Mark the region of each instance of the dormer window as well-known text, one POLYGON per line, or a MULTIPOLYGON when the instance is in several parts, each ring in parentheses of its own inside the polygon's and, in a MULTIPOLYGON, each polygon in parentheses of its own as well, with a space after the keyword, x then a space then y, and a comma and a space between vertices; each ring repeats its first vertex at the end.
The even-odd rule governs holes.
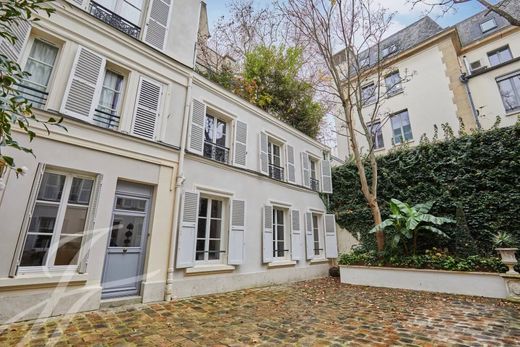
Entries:
POLYGON ((384 58, 396 52, 397 50, 397 45, 395 44, 393 44, 383 49, 382 54, 383 58, 384 58))
POLYGON ((497 28, 497 24, 494 18, 491 18, 485 21, 480 24, 480 28, 482 32, 482 33, 486 33, 492 30, 497 28))

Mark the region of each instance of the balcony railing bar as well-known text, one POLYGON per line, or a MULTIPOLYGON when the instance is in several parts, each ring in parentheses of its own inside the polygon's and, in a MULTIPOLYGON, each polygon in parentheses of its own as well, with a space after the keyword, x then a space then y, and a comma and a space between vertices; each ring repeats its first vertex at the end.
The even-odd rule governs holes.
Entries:
POLYGON ((107 127, 117 127, 119 124, 120 118, 121 117, 116 114, 111 113, 96 109, 94 115, 94 119, 96 122, 101 123, 107 125, 107 127))
POLYGON ((311 189, 314 191, 319 191, 319 180, 316 179, 311 177, 310 180, 311 189))
POLYGON ((48 93, 32 87, 22 84, 16 84, 17 89, 21 96, 23 97, 35 106, 38 107, 44 106, 47 100, 48 94, 48 93), (34 92, 38 94, 36 94, 30 93, 34 92), (28 90, 31 91, 31 92, 26 91, 28 90))
POLYGON ((221 162, 228 163, 229 155, 229 148, 217 144, 213 142, 208 141, 204 141, 204 156, 214 160, 217 161, 221 162), (211 148, 209 149, 211 150, 207 151, 207 147, 211 148))
POLYGON ((269 176, 272 178, 279 180, 284 180, 284 168, 275 164, 271 164, 270 162, 269 167, 269 176))
POLYGON ((139 38, 141 28, 130 22, 124 18, 115 13, 101 5, 91 0, 89 9, 89 13, 95 17, 108 24, 120 31, 126 34, 135 38, 139 38))

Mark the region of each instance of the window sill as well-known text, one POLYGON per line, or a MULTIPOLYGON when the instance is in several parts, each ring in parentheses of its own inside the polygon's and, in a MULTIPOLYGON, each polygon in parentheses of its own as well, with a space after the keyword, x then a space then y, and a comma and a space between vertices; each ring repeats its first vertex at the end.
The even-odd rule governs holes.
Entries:
POLYGON ((393 147, 398 147, 402 145, 406 145, 414 143, 415 141, 414 139, 410 139, 412 140, 403 141, 399 143, 395 144, 394 142, 393 147))
POLYGON ((329 261, 329 259, 325 258, 318 258, 316 259, 312 259, 310 260, 310 264, 317 264, 328 263, 329 261))
POLYGON ((505 115, 507 117, 518 115, 520 115, 520 109, 517 108, 517 109, 507 112, 505 115))
POLYGON ((297 262, 296 261, 288 260, 281 260, 279 261, 274 261, 267 264, 267 267, 270 268, 287 267, 291 266, 295 266, 297 262))
POLYGON ((82 274, 67 272, 59 272, 55 273, 45 273, 47 274, 40 273, 24 274, 18 275, 14 278, 0 278, 0 291, 5 290, 10 290, 16 287, 54 287, 60 285, 78 285, 86 282, 88 278, 88 274, 82 274))
POLYGON ((385 151, 385 147, 380 147, 382 148, 376 148, 375 147, 374 152, 378 153, 376 152, 383 152, 385 151))
POLYGON ((391 98, 397 95, 403 94, 404 92, 404 91, 402 88, 401 90, 394 92, 390 94, 387 94, 387 99, 391 98))
POLYGON ((184 274, 193 276, 196 275, 204 275, 217 273, 221 273, 232 272, 235 270, 235 266, 222 264, 216 264, 212 265, 197 265, 191 268, 187 268, 184 274))

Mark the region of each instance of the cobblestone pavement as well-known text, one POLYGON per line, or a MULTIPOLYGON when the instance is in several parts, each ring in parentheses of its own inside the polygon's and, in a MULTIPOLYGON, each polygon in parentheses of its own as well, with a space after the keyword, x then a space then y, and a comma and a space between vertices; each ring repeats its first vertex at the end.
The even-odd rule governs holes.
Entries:
POLYGON ((61 346, 104 345, 133 346, 192 346, 201 345, 210 346, 239 345, 287 346, 291 345, 312 346, 344 345, 361 346, 415 345, 428 346, 497 345, 520 346, 520 306, 498 300, 346 285, 330 278, 257 289, 252 289, 165 303, 133 305, 122 308, 109 309, 48 319, 44 321, 19 323, 0 327, 0 345, 61 346))

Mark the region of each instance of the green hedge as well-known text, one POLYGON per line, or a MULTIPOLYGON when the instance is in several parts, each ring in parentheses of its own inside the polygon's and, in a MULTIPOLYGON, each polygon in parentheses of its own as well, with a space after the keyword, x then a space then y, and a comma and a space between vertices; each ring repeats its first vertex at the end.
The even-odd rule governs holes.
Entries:
MULTIPOLYGON (((436 202, 431 214, 450 217, 457 220, 456 224, 441 227, 451 238, 446 240, 424 238, 419 242, 420 249, 428 249, 434 247, 448 248, 454 255, 493 254, 491 238, 497 231, 506 231, 520 239, 520 125, 515 126, 482 132, 439 143, 426 143, 410 149, 400 149, 378 158, 379 170, 378 199, 385 219, 388 213, 387 201, 394 198, 413 204, 432 200, 436 202)), ((363 246, 369 249, 373 247, 375 237, 367 232, 373 225, 372 217, 360 190, 356 168, 353 163, 349 163, 333 169, 333 185, 334 191, 330 203, 330 209, 336 213, 339 225, 359 236, 363 246)), ((368 175, 372 174, 367 165, 368 175)))

